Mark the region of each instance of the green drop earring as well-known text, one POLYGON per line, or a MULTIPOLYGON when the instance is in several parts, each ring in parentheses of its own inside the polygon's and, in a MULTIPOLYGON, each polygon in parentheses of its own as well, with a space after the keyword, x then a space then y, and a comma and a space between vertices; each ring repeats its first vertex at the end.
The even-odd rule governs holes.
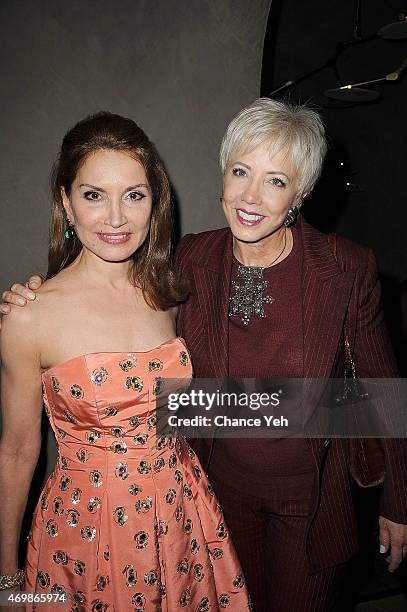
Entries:
POLYGON ((74 226, 67 217, 67 222, 68 226, 64 234, 65 239, 70 239, 74 237, 75 233, 74 226))

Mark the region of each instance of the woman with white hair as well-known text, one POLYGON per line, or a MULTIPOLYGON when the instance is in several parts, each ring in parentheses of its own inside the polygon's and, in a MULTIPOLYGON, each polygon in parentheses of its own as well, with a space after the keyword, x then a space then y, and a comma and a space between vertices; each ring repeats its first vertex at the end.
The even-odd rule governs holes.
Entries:
MULTIPOLYGON (((370 250, 338 237, 332 240, 306 223, 300 216, 301 205, 319 177, 327 146, 322 122, 316 111, 261 97, 238 114, 229 125, 221 147, 221 164, 224 180, 221 201, 229 227, 184 237, 178 249, 178 266, 190 289, 189 299, 180 306, 176 329, 188 344, 197 378, 343 378, 346 362, 350 355, 360 377, 395 377, 397 372, 380 305, 380 290, 374 257, 370 250)), ((195 448, 218 496, 243 567, 256 612, 330 612, 337 607, 348 561, 357 551, 356 524, 352 499, 353 483, 349 470, 348 444, 345 440, 288 438, 245 440, 211 438, 195 441, 195 448)), ((380 539, 382 553, 388 551, 389 570, 393 571, 401 561, 407 542, 407 453, 404 441, 388 440, 383 445, 386 461, 386 475, 382 492, 380 539)), ((27 300, 30 291, 17 284, 13 290, 27 300)), ((16 297, 8 291, 2 298, 16 304, 16 297)))

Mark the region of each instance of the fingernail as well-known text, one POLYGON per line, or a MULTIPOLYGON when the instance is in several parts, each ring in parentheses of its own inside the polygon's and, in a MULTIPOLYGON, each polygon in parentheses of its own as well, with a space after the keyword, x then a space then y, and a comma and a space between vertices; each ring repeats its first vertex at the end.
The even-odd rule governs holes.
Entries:
POLYGON ((384 545, 380 545, 380 553, 382 554, 386 552, 386 547, 384 545))
POLYGON ((31 281, 29 284, 30 286, 37 287, 38 285, 38 281, 31 281))
POLYGON ((28 298, 32 300, 34 300, 36 296, 36 294, 32 292, 29 292, 28 294, 28 298))
POLYGON ((17 298, 16 302, 17 302, 18 305, 23 305, 25 304, 25 300, 22 298, 17 298))

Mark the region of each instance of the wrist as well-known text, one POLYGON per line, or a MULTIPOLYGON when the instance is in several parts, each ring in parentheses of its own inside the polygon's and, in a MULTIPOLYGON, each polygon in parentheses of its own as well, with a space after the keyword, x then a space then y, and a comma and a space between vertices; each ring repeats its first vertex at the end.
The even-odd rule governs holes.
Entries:
POLYGON ((19 589, 24 583, 25 579, 25 573, 23 569, 19 569, 12 573, 0 574, 0 591, 7 590, 19 589))

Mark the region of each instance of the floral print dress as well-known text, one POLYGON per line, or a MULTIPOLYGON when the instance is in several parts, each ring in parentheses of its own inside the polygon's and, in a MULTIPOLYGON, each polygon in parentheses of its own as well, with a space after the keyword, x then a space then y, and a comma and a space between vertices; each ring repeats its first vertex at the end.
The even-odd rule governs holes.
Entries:
POLYGON ((167 379, 182 379, 186 387, 192 375, 190 359, 182 339, 175 338, 150 351, 133 353, 97 353, 80 356, 53 367, 43 374, 44 402, 58 445, 58 458, 56 468, 47 481, 34 514, 28 545, 26 565, 26 590, 30 592, 60 594, 65 603, 57 606, 40 605, 38 609, 43 610, 168 612, 184 609, 202 612, 229 609, 234 612, 251 609, 243 575, 217 500, 196 455, 183 438, 156 435, 156 403, 167 379))

